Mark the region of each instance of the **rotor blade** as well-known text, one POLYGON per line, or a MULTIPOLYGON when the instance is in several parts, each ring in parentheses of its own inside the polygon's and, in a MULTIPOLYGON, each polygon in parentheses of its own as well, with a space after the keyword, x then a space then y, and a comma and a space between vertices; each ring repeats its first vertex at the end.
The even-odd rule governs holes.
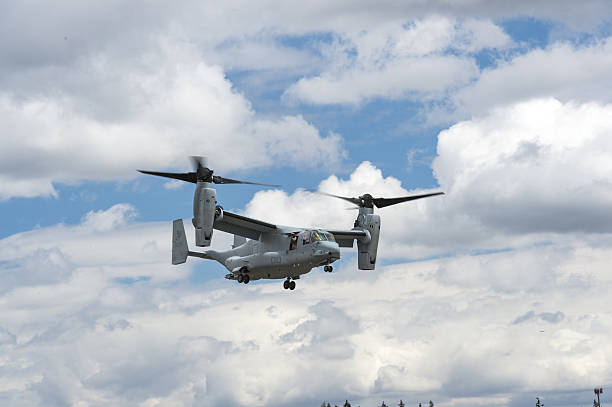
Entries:
POLYGON ((434 196, 439 195, 443 195, 443 192, 436 192, 438 193, 433 193, 403 197, 395 198, 374 198, 373 201, 374 205, 378 208, 382 208, 404 202, 434 196))
POLYGON ((197 177, 195 172, 183 173, 174 173, 160 172, 141 170, 137 170, 140 172, 146 174, 175 179, 193 183, 197 183, 197 177))
POLYGON ((193 166, 196 171, 199 169, 197 168, 203 167, 202 162, 202 157, 200 156, 190 156, 191 161, 193 166))
POLYGON ((281 185, 266 184, 262 183, 250 182, 246 181, 236 180, 215 175, 215 176, 212 177, 214 183, 219 184, 246 184, 257 185, 273 187, 278 187, 281 185))
POLYGON ((358 198, 345 197, 327 193, 318 191, 313 191, 316 193, 328 196, 337 198, 342 199, 346 201, 350 202, 358 206, 360 206, 361 200, 358 198))

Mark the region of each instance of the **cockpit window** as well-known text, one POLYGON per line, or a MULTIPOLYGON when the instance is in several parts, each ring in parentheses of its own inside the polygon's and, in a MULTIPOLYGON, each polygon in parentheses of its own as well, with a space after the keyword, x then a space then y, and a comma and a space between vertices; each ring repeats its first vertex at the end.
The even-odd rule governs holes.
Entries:
POLYGON ((312 234, 312 240, 315 241, 323 241, 327 240, 326 236, 324 234, 317 231, 313 231, 312 234))
POLYGON ((311 237, 312 236, 312 241, 330 241, 335 242, 335 240, 332 234, 327 232, 317 231, 312 231, 311 237))
POLYGON ((305 231, 301 234, 303 242, 302 244, 305 245, 310 243, 311 236, 311 232, 309 231, 305 231))

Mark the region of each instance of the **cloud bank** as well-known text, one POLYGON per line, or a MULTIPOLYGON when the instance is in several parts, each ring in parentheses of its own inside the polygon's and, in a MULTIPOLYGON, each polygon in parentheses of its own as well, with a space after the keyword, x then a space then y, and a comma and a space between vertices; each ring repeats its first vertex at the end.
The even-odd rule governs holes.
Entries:
MULTIPOLYGON (((608 264, 612 242, 602 210, 609 198, 605 189, 610 109, 608 105, 563 103, 553 99, 539 99, 496 110, 488 115, 456 124, 440 134, 434 171, 447 195, 380 210, 383 231, 379 258, 388 260, 436 256, 432 260, 385 266, 382 261, 375 272, 358 271, 351 256, 337 265, 335 274, 313 272, 300 281, 295 292, 282 291, 278 282, 241 285, 222 279, 223 272, 207 261, 193 270, 194 261, 177 268, 169 266, 170 225, 166 223, 137 223, 135 208, 125 203, 85 215, 78 226, 59 225, 10 236, 0 241, 0 272, 5 283, 0 295, 0 345, 6 354, 0 399, 6 404, 37 404, 62 405, 82 402, 99 405, 310 405, 327 400, 337 403, 347 398, 362 405, 401 398, 410 403, 431 400, 452 405, 483 404, 520 406, 534 392, 576 389, 564 402, 577 401, 595 380, 612 380, 601 376, 610 362, 609 333, 612 329, 607 296, 599 295, 612 287, 608 264), (214 276, 201 286, 187 282, 191 272, 214 276), (592 191, 592 199, 576 199, 576 191, 592 191), (558 222, 550 222, 547 213, 558 210, 558 222), (589 164, 579 157, 595 157, 589 164), (483 247, 494 252, 482 255, 483 247)), ((355 214, 341 201, 305 192, 262 191, 245 207, 245 213, 270 221, 303 226, 349 227, 355 214)), ((348 195, 366 192, 386 197, 413 193, 366 161, 346 179, 331 176, 320 183, 319 190, 348 195)), ((218 233, 215 245, 230 247, 230 238, 218 233)))
POLYGON ((411 24, 396 22, 380 25, 368 30, 345 34, 324 51, 333 62, 329 69, 314 77, 301 79, 285 92, 285 98, 316 104, 359 104, 372 98, 386 98, 395 99, 406 98, 417 99, 441 97, 448 91, 465 86, 477 76, 478 70, 474 59, 466 55, 487 48, 504 48, 511 41, 502 29, 489 21, 471 19, 461 22, 452 19, 439 17, 421 20, 411 24))
POLYGON ((336 135, 323 136, 300 116, 286 116, 274 119, 258 118, 247 100, 233 89, 220 67, 206 65, 197 55, 193 46, 178 47, 171 43, 160 54, 150 55, 148 61, 131 60, 110 67, 111 61, 91 59, 87 67, 93 71, 93 85, 110 82, 105 95, 65 93, 59 98, 43 98, 18 100, 5 93, 0 95, 0 120, 4 125, 4 147, 0 153, 0 198, 57 195, 53 182, 73 183, 83 179, 98 180, 122 179, 133 177, 135 168, 155 168, 184 165, 185 157, 197 151, 210 154, 214 150, 216 169, 223 170, 281 165, 299 165, 334 164, 343 154, 340 137, 336 135))
MULTIPOLYGON (((555 99, 535 99, 505 108, 496 109, 492 113, 453 125, 439 134, 437 154, 432 168, 441 187, 430 190, 408 190, 395 177, 384 177, 381 171, 368 162, 363 162, 345 181, 333 175, 320 183, 318 190, 344 196, 357 196, 367 193, 380 197, 394 197, 442 190, 447 195, 381 209, 382 230, 381 257, 390 256, 413 259, 465 250, 496 250, 586 235, 609 234, 612 230, 609 208, 612 204, 612 174, 609 136, 612 132, 612 106, 595 103, 562 103, 555 99)), ((350 229, 356 214, 345 210, 349 205, 339 200, 299 190, 291 194, 281 191, 259 191, 245 209, 248 215, 283 224, 350 229)))
MULTIPOLYGON (((612 351, 608 340, 612 320, 604 310, 612 306, 606 296, 598 295, 612 286, 606 259, 611 255, 610 245, 563 244, 484 255, 470 255, 379 268, 374 272, 357 271, 355 265, 342 261, 334 274, 315 271, 301 279, 296 292, 283 291, 278 282, 243 286, 217 277, 200 286, 184 283, 192 265, 176 268, 169 265, 169 224, 130 222, 131 209, 125 205, 87 214, 80 225, 50 227, 0 240, 0 274, 13 284, 0 293, 0 346, 3 351, 0 399, 6 405, 62 405, 80 403, 103 405, 310 405, 327 400, 337 404, 347 398, 362 405, 401 398, 410 405, 433 399, 438 403, 456 405, 490 402, 497 405, 523 405, 520 397, 560 386, 569 389, 590 388, 593 381, 611 380, 605 374, 612 351), (93 245, 97 250, 80 250, 93 245)), ((214 272, 208 262, 202 272, 214 272)))

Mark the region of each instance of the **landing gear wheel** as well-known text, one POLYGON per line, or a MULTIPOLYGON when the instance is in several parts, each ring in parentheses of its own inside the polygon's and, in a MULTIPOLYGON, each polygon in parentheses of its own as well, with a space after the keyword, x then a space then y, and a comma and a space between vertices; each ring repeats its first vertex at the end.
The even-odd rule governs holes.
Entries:
POLYGON ((243 277, 243 282, 244 284, 248 284, 250 280, 250 277, 249 276, 245 274, 243 277))
POLYGON ((331 266, 328 266, 328 272, 331 272, 329 273, 333 272, 333 266, 329 265, 331 266))
POLYGON ((244 276, 241 274, 240 274, 237 276, 237 280, 239 283, 243 283, 244 280, 244 276))
POLYGON ((296 286, 296 285, 295 281, 291 281, 289 284, 289 288, 290 290, 294 290, 296 286))
POLYGON ((290 285, 290 281, 289 280, 285 280, 287 281, 284 281, 283 285, 284 289, 288 289, 290 285))

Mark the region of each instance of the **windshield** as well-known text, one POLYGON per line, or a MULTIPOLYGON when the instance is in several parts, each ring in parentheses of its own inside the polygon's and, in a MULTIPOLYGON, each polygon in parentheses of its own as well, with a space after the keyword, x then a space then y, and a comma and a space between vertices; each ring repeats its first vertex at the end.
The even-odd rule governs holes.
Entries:
POLYGON ((311 236, 313 241, 325 241, 327 240, 326 235, 317 231, 313 231, 311 236))
POLYGON ((313 241, 330 241, 335 242, 335 240, 332 234, 328 232, 317 231, 313 231, 311 235, 313 241))

